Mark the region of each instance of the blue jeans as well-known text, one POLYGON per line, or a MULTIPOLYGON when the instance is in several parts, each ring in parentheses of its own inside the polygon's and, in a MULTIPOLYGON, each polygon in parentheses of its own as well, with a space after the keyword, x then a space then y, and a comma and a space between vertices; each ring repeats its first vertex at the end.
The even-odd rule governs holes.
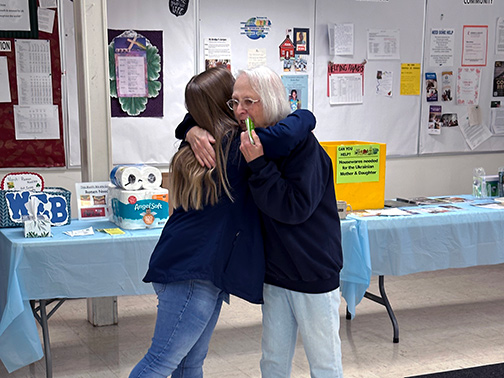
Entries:
POLYGON ((225 294, 209 281, 194 280, 166 284, 152 283, 158 297, 158 305, 157 318, 151 346, 145 356, 133 369, 129 377, 156 378, 167 378, 170 374, 174 378, 203 378, 203 363, 208 351, 208 346, 214 329, 218 319, 225 294))
POLYGON ((271 285, 265 284, 263 293, 264 297, 262 346, 261 371, 263 378, 286 378, 290 377, 298 330, 301 335, 305 351, 310 367, 310 374, 312 378, 343 378, 341 347, 341 341, 339 335, 339 306, 341 301, 339 288, 330 292, 319 294, 311 294, 292 291, 271 285))

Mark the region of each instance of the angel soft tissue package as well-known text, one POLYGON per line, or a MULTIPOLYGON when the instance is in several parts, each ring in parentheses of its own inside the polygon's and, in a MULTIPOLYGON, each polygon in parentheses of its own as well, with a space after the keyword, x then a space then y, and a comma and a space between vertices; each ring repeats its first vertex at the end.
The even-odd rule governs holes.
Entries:
MULTIPOLYGON (((163 228, 167 221, 169 216, 168 190, 164 188, 144 185, 140 184, 136 190, 127 189, 117 185, 109 185, 108 194, 111 218, 111 221, 123 229, 163 228)), ((151 172, 153 167, 149 167, 151 172)), ((148 181, 139 179, 138 181, 148 181)), ((111 180, 113 184, 115 180, 111 180)))

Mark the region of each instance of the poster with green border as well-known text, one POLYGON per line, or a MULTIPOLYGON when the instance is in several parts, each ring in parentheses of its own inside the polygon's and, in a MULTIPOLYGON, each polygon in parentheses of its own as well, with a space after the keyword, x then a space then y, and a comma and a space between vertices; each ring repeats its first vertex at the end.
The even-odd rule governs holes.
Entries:
POLYGON ((380 144, 360 144, 358 145, 339 145, 337 151, 336 176, 337 174, 336 183, 339 184, 351 183, 370 182, 375 182, 379 181, 380 165, 380 144))

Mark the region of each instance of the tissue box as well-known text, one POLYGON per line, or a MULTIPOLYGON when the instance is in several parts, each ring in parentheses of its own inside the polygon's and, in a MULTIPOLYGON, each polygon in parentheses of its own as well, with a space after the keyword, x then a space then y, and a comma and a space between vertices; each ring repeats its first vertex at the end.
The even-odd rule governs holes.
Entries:
POLYGON ((37 215, 43 215, 48 218, 52 226, 62 226, 70 223, 71 219, 70 200, 71 192, 63 188, 55 187, 47 187, 42 191, 20 191, 0 190, 0 228, 7 227, 23 227, 23 218, 29 215, 26 206, 33 196, 39 201, 37 215))
POLYGON ((28 220, 24 221, 24 234, 25 238, 29 238, 48 237, 52 236, 51 231, 51 222, 46 219, 38 219, 36 220, 28 220))
POLYGON ((168 190, 164 188, 151 189, 145 190, 125 190, 114 186, 110 186, 108 192, 108 197, 112 222, 124 229, 162 228, 166 223, 169 215, 168 194, 168 190))

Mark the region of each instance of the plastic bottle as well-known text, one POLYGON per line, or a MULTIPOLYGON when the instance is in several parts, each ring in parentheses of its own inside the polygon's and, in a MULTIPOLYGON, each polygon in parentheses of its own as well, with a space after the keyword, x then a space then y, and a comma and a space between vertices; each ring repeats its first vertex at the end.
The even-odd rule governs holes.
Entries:
POLYGON ((485 174, 485 170, 481 167, 477 167, 479 168, 474 168, 473 173, 473 184, 472 193, 474 197, 479 198, 483 198, 487 197, 487 192, 485 174))
POLYGON ((504 166, 502 166, 498 168, 498 193, 499 197, 504 197, 504 166))

